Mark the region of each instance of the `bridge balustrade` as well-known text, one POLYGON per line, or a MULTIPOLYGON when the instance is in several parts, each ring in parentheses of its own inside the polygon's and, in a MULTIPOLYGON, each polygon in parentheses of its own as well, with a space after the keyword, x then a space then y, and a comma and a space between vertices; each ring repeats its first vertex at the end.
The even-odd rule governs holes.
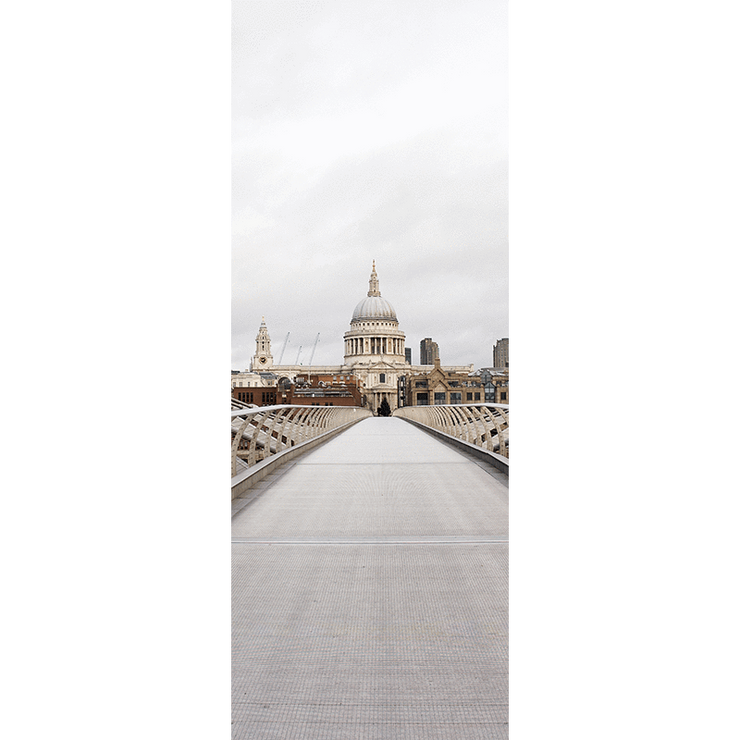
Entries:
POLYGON ((231 420, 231 474, 233 478, 240 468, 249 467, 270 456, 308 440, 326 432, 371 415, 369 409, 356 407, 287 405, 246 408, 241 404, 232 403, 231 420))
POLYGON ((408 419, 437 430, 505 457, 509 458, 509 406, 504 404, 483 404, 465 405, 455 404, 453 405, 409 406, 398 408, 393 412, 393 416, 408 419))

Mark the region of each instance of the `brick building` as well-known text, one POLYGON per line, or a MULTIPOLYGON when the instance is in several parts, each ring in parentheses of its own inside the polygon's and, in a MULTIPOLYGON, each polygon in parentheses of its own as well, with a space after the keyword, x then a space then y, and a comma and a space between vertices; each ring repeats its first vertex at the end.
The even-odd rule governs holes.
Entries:
POLYGON ((351 372, 332 374, 305 374, 296 376, 294 384, 283 383, 280 387, 281 403, 299 405, 358 406, 364 406, 366 400, 363 395, 361 381, 351 372))

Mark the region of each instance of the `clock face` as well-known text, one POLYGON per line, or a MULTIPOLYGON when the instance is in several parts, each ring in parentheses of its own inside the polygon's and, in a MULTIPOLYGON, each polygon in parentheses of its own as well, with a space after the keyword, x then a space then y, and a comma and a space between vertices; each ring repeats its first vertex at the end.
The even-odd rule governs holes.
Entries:
POLYGON ((266 359, 267 358, 264 357, 260 358, 260 363, 264 364, 265 362, 266 364, 266 359))

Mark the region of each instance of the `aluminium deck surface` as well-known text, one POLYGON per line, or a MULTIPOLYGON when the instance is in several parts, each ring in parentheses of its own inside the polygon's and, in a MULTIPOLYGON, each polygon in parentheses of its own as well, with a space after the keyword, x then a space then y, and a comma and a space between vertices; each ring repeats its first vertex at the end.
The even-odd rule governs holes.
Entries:
POLYGON ((232 521, 233 677, 233 738, 376 740, 384 737, 414 740, 508 738, 508 484, 506 478, 398 418, 368 418, 286 467, 263 492, 235 515, 232 521))

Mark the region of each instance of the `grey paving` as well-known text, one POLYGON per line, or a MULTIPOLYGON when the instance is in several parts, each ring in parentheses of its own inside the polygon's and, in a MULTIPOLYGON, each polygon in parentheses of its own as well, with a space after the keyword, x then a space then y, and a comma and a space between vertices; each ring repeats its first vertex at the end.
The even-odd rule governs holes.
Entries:
POLYGON ((508 483, 448 446, 399 419, 370 418, 300 459, 233 516, 233 525, 233 738, 468 739, 508 738, 508 483))

